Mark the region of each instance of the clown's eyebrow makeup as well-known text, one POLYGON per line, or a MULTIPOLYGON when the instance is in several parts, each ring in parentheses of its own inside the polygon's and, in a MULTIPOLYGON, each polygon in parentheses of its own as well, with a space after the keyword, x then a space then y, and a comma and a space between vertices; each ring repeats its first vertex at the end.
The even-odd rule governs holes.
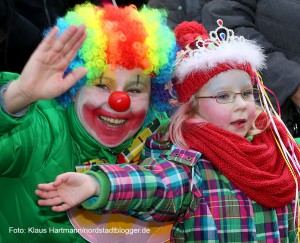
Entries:
POLYGON ((93 85, 98 85, 103 83, 103 77, 105 79, 107 78, 103 76, 103 74, 101 74, 101 77, 100 75, 99 79, 95 79, 93 83, 93 85))
POLYGON ((99 79, 100 85, 102 83, 103 75, 103 73, 102 73, 99 79))
POLYGON ((147 83, 146 79, 141 79, 139 74, 138 76, 137 74, 137 80, 128 80, 127 85, 128 86, 141 86, 141 85, 145 87, 147 87, 147 83))
POLYGON ((137 74, 130 75, 130 73, 120 74, 122 73, 116 75, 111 73, 105 74, 107 73, 103 73, 99 78, 94 81, 93 85, 96 86, 105 86, 110 90, 117 90, 118 86, 119 88, 123 87, 122 89, 126 90, 129 89, 137 89, 141 92, 148 89, 149 85, 150 78, 147 76, 142 75, 135 73, 137 74))
POLYGON ((130 77, 127 82, 127 85, 139 86, 139 84, 143 84, 143 81, 140 80, 140 75, 136 75, 136 78, 138 79, 134 80, 134 77, 130 77))
POLYGON ((95 80, 94 84, 93 85, 95 86, 104 85, 108 87, 109 89, 114 90, 116 89, 116 81, 115 79, 108 76, 106 76, 102 74, 99 78, 100 79, 95 80))
POLYGON ((137 87, 139 83, 140 75, 137 75, 137 85, 136 83, 137 87))

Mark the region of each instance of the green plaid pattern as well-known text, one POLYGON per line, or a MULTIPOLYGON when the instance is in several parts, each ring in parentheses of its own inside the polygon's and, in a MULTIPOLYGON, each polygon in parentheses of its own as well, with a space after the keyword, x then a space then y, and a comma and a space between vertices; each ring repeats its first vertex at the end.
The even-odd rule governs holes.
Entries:
POLYGON ((171 234, 171 242, 199 242, 203 243, 222 242, 234 243, 257 242, 295 242, 297 231, 294 225, 294 212, 295 202, 282 208, 272 209, 263 207, 250 199, 236 187, 197 151, 179 149, 169 143, 161 144, 157 142, 162 135, 155 135, 153 140, 147 140, 146 145, 150 147, 145 149, 143 156, 156 156, 156 158, 148 158, 139 166, 134 164, 112 165, 100 165, 96 167, 107 175, 111 183, 109 200, 106 206, 98 211, 98 213, 122 213, 129 214, 144 220, 154 220, 159 221, 174 220, 174 225, 171 234))

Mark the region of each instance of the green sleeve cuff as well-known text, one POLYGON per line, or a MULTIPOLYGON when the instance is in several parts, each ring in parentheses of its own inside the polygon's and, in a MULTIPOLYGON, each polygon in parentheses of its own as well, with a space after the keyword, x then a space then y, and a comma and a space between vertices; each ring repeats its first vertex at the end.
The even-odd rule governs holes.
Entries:
POLYGON ((100 188, 100 195, 97 197, 93 197, 87 200, 81 204, 85 209, 90 210, 94 210, 105 207, 106 206, 109 198, 110 192, 110 182, 108 178, 105 173, 100 170, 96 171, 90 170, 88 170, 83 173, 93 176, 98 181, 100 188))
POLYGON ((9 82, 9 81, 18 79, 20 75, 16 73, 8 72, 0 72, 0 86, 1 86, 9 82))
POLYGON ((36 109, 36 103, 35 103, 31 105, 30 106, 28 110, 25 115, 19 118, 12 117, 4 112, 0 107, 0 119, 1 123, 0 130, 0 134, 3 134, 9 132, 15 127, 20 124, 25 122, 30 118, 32 114, 36 109))
POLYGON ((21 110, 13 114, 12 114, 7 111, 6 104, 4 100, 4 91, 6 91, 10 83, 14 81, 11 81, 6 84, 0 87, 0 104, 2 111, 11 117, 15 118, 19 118, 24 116, 25 115, 29 108, 29 106, 27 106, 21 110))

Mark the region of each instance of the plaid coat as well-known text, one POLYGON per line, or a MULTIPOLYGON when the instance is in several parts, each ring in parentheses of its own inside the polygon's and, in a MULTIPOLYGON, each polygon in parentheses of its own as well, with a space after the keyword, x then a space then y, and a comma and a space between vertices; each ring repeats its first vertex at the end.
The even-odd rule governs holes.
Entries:
MULTIPOLYGON (((236 187, 200 153, 193 150, 182 150, 171 144, 160 144, 155 140, 160 135, 155 135, 152 140, 148 140, 143 154, 146 159, 139 165, 132 164, 112 165, 100 165, 93 168, 91 174, 96 173, 106 175, 110 182, 110 192, 105 206, 96 210, 97 213, 122 213, 134 216, 144 220, 166 221, 170 220, 175 222, 171 233, 171 242, 262 242, 295 242, 297 233, 294 222, 294 202, 281 208, 272 209, 263 207, 250 199, 236 187)), ((96 203, 99 198, 92 198, 84 202, 90 206, 96 203)))

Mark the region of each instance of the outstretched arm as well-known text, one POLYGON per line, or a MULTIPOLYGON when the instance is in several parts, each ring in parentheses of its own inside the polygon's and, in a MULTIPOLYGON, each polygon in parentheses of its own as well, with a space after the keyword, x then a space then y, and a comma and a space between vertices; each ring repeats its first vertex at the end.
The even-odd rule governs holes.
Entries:
POLYGON ((47 184, 39 184, 36 193, 41 199, 37 202, 41 206, 52 206, 52 210, 58 212, 65 211, 79 204, 89 198, 95 195, 95 196, 99 195, 99 185, 97 181, 92 176, 80 173, 73 172, 69 172, 60 175, 56 177, 55 181, 47 184))
POLYGON ((10 84, 8 88, 4 93, 4 98, 6 105, 7 111, 13 114, 19 111, 32 103, 41 99, 50 99, 60 95, 66 91, 75 83, 86 74, 86 69, 82 67, 79 68, 65 76, 64 73, 70 63, 83 43, 86 36, 85 30, 85 26, 70 26, 60 37, 55 38, 59 30, 56 26, 51 30, 47 36, 40 44, 34 52, 25 66, 19 78, 10 84))
MULTIPOLYGON (((192 176, 190 167, 176 164, 165 159, 155 159, 149 158, 144 160, 141 165, 129 164, 122 164, 118 165, 110 164, 96 165, 83 174, 66 173, 63 181, 59 176, 53 184, 40 185, 36 193, 39 197, 44 198, 38 202, 40 206, 53 206, 52 211, 64 211, 69 209, 82 202, 83 207, 96 213, 122 213, 129 212, 130 215, 143 219, 151 220, 150 218, 157 221, 165 221, 173 219, 186 210, 191 199, 191 184, 192 176), (94 181, 88 181, 87 178, 94 180, 97 178, 97 187, 94 181), (64 183, 59 182, 64 181, 64 183)), ((196 195, 198 190, 194 185, 192 190, 196 190, 196 195)), ((174 157, 169 156, 170 160, 174 157)), ((175 154, 179 150, 175 150, 175 154)))

